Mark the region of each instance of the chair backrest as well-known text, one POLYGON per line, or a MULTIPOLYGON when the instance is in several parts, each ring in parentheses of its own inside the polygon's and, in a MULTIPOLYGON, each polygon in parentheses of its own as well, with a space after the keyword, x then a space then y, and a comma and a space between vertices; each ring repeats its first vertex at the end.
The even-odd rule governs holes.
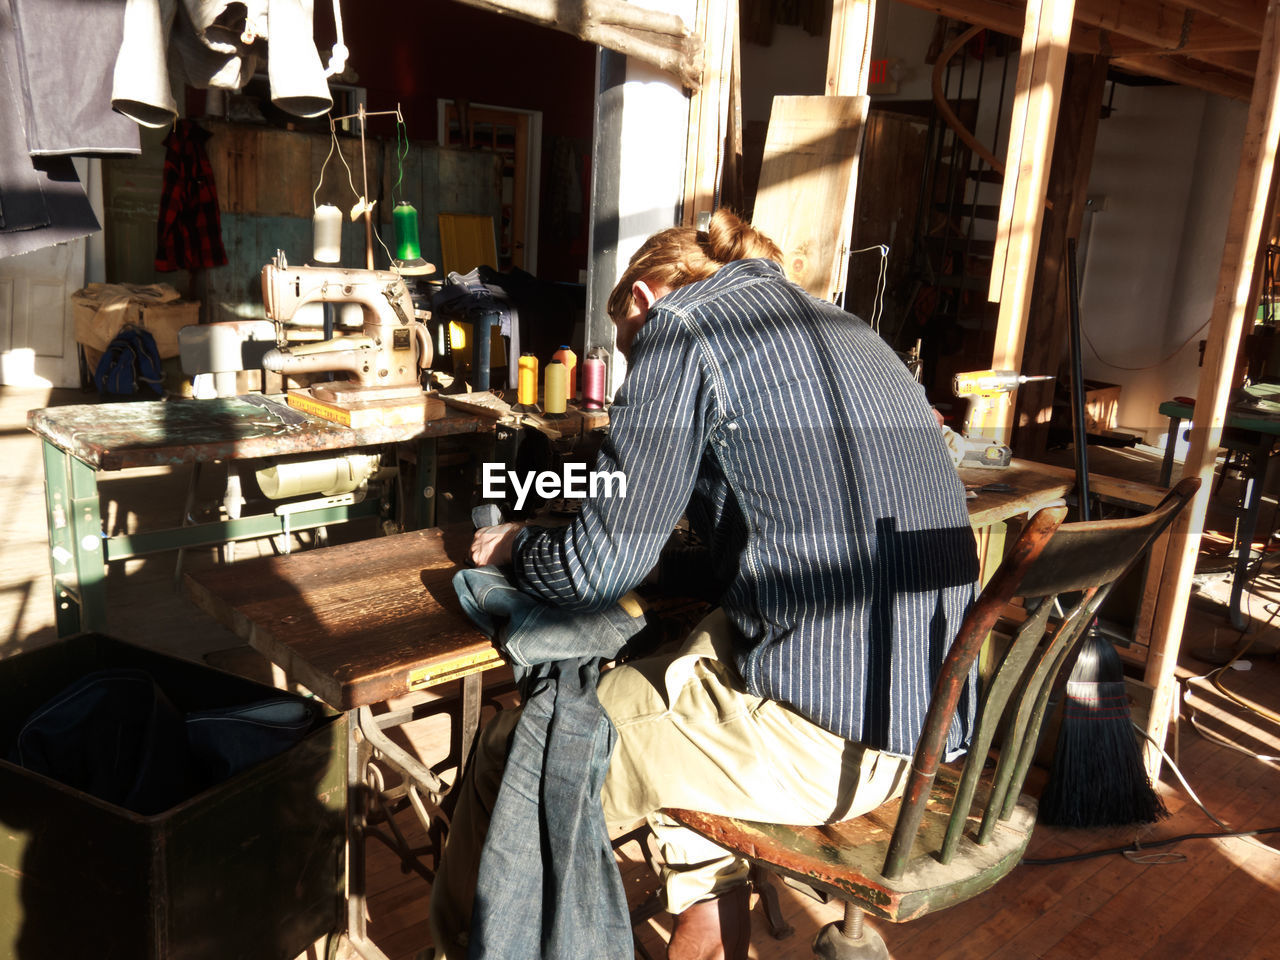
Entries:
POLYGON ((1002 732, 1000 756, 982 812, 977 843, 988 842, 998 819, 1007 819, 1014 809, 1032 759, 1054 680, 1073 654, 1111 588, 1170 524, 1199 488, 1198 478, 1183 479, 1151 512, 1138 517, 1063 524, 1065 507, 1046 508, 1034 516, 973 605, 948 653, 934 691, 882 873, 893 880, 903 875, 940 764, 947 733, 972 665, 983 644, 1012 599, 1024 597, 1027 616, 1017 630, 986 687, 940 853, 942 863, 950 862, 969 818, 979 780, 998 731, 1002 732))

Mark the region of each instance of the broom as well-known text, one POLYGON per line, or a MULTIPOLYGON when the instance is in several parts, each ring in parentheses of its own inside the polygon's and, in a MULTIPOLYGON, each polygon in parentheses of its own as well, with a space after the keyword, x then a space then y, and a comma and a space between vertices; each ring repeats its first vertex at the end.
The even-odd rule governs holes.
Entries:
POLYGON ((1083 642, 1066 686, 1062 720, 1050 775, 1039 801, 1039 822, 1049 825, 1067 827, 1096 827, 1152 823, 1168 814, 1146 773, 1130 716, 1122 662, 1112 643, 1092 628, 1083 642))
MULTIPOLYGON (((1063 716, 1050 775, 1039 801, 1039 822, 1050 825, 1069 827, 1101 827, 1154 822, 1168 813, 1147 776, 1130 716, 1122 662, 1112 643, 1096 629, 1096 623, 1089 626, 1065 688, 1063 716)), ((1067 253, 1072 412, 1080 520, 1089 520, 1088 458, 1085 419, 1075 241, 1068 238, 1067 253)))

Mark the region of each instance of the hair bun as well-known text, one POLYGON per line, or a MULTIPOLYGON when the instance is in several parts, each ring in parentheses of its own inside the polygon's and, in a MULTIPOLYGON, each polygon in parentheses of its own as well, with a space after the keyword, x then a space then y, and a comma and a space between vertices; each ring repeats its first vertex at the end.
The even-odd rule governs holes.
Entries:
POLYGON ((768 236, 726 208, 720 208, 713 214, 707 232, 706 250, 711 258, 723 264, 743 259, 760 258, 782 261, 781 249, 768 236))

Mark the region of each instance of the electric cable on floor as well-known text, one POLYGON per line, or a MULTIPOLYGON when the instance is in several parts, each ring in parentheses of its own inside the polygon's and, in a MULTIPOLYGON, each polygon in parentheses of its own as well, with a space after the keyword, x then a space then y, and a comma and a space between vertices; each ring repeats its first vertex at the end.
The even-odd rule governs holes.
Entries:
MULTIPOLYGON (((1196 680, 1206 680, 1225 697, 1244 709, 1276 722, 1280 722, 1280 715, 1245 700, 1229 691, 1221 681, 1222 674, 1233 666, 1252 645, 1259 635, 1255 634, 1234 652, 1228 662, 1204 674, 1189 677, 1180 682, 1184 685, 1181 700, 1187 711, 1187 718, 1193 730, 1209 741, 1228 748, 1265 763, 1280 764, 1280 757, 1255 753, 1220 735, 1208 731, 1198 723, 1191 697, 1192 690, 1191 683, 1196 680)), ((1263 624, 1259 634, 1269 627, 1280 613, 1280 604, 1272 610, 1271 615, 1263 624)), ((1253 591, 1251 587, 1245 594, 1247 619, 1252 621, 1251 604, 1253 591)), ((1244 641, 1247 632, 1239 631, 1239 639, 1244 641)))
MULTIPOLYGON (((1106 855, 1133 853, 1140 853, 1145 850, 1163 847, 1194 839, 1213 839, 1246 838, 1269 834, 1280 833, 1280 826, 1244 831, 1233 831, 1194 833, 1189 833, 1147 842, 1135 842, 1125 846, 1109 848, 1052 858, 1022 859, 1019 863, 1027 865, 1053 865, 1084 860, 1106 855)), ((1280 855, 1280 851, 1263 845, 1263 848, 1280 855)))
POLYGON ((1183 787, 1188 796, 1212 821, 1225 830, 1230 830, 1229 826, 1210 811, 1198 797, 1173 760, 1164 749, 1146 730, 1134 723, 1133 727, 1156 748, 1167 763, 1183 787))

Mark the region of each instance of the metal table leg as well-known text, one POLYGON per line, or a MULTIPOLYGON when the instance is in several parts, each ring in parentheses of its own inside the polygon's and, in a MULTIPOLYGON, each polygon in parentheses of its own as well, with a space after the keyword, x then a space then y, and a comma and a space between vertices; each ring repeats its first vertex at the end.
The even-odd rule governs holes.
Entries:
POLYGON ((1170 485, 1178 432, 1182 421, 1179 417, 1169 416, 1170 423, 1159 478, 1159 485, 1166 488, 1170 485))
MULTIPOLYGON (((369 706, 361 706, 349 714, 348 783, 347 939, 364 960, 388 960, 384 952, 367 936, 368 915, 366 893, 366 843, 370 836, 380 840, 398 854, 406 869, 412 869, 430 883, 435 873, 420 861, 425 850, 412 848, 393 820, 396 804, 406 799, 429 836, 437 824, 447 825, 448 818, 440 805, 451 788, 435 772, 388 737, 386 731, 420 715, 414 708, 376 717, 369 706), (384 832, 370 825, 371 813, 377 807, 388 830, 384 832), (384 767, 400 779, 398 783, 388 785, 383 776, 384 767)), ((455 782, 460 777, 478 730, 482 701, 481 673, 473 673, 462 678, 460 700, 451 731, 451 756, 459 757, 455 782)))
POLYGON ((368 809, 368 799, 364 794, 365 772, 371 759, 372 749, 360 730, 361 716, 368 708, 360 708, 348 714, 348 803, 347 826, 347 887, 346 891, 347 913, 347 940, 359 955, 367 960, 389 960, 386 954, 369 939, 367 933, 366 868, 365 859, 364 832, 368 809))
POLYGON ((43 444, 46 502, 57 633, 61 638, 81 631, 104 630, 106 625, 106 600, 104 543, 95 470, 44 439, 43 444))
POLYGON ((1258 517, 1271 461, 1272 438, 1267 436, 1257 450, 1249 450, 1249 469, 1246 475, 1246 489, 1239 529, 1239 546, 1229 605, 1230 621, 1234 629, 1243 632, 1249 627, 1243 608, 1243 593, 1251 574, 1253 538, 1256 532, 1258 517))
POLYGON ((419 440, 418 446, 415 490, 417 526, 418 530, 436 526, 438 471, 438 441, 434 438, 419 440))

